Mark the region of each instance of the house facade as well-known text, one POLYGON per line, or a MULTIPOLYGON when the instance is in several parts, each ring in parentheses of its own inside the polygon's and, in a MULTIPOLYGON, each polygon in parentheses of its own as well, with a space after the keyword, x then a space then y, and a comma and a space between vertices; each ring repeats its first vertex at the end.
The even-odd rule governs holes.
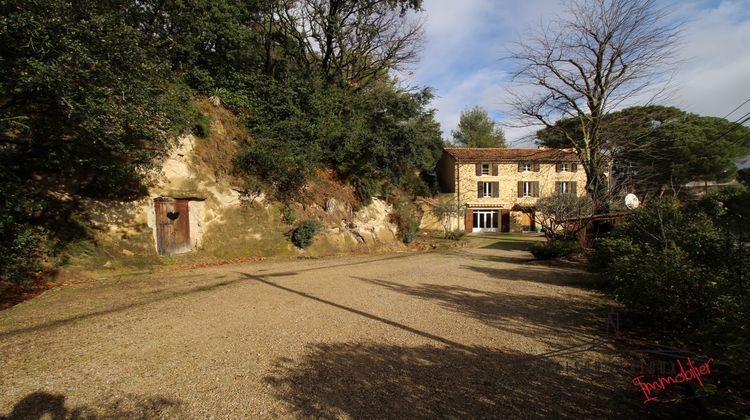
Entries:
POLYGON ((468 232, 517 232, 538 230, 534 220, 536 201, 557 191, 585 195, 586 172, 581 168, 574 152, 561 149, 458 148, 445 148, 437 166, 437 174, 443 193, 451 193, 458 204, 465 212, 462 226, 468 232))

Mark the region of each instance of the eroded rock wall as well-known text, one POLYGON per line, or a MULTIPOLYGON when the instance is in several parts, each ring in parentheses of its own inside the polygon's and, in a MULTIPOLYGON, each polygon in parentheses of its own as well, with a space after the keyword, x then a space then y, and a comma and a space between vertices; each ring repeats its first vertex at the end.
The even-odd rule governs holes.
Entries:
POLYGON ((294 227, 283 223, 279 206, 259 197, 246 201, 226 180, 216 179, 213 172, 195 153, 196 144, 202 140, 190 135, 178 139, 177 144, 165 160, 160 170, 153 177, 148 197, 133 202, 101 201, 89 201, 82 204, 96 229, 95 239, 96 249, 90 251, 85 265, 108 268, 146 266, 165 262, 157 254, 157 232, 154 199, 164 197, 189 200, 190 241, 193 256, 224 259, 228 258, 306 254, 317 255, 400 247, 395 226, 389 221, 392 207, 381 199, 373 199, 371 204, 354 213, 350 204, 328 199, 320 203, 313 202, 301 203, 296 206, 326 223, 326 227, 316 238, 312 246, 303 251, 296 249, 289 241, 285 234, 294 227))

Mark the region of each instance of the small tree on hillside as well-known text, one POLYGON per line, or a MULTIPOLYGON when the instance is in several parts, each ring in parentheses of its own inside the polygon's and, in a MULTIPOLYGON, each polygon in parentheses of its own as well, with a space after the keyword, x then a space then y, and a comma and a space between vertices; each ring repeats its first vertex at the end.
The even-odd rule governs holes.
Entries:
POLYGON ((580 230, 586 227, 585 218, 591 216, 593 211, 593 202, 591 198, 587 196, 580 196, 570 193, 556 193, 551 196, 540 198, 537 203, 534 217, 536 221, 543 229, 548 240, 563 240, 574 239, 580 230))
POLYGON ((451 132, 455 143, 460 146, 485 148, 494 147, 506 147, 504 133, 494 120, 492 120, 486 110, 478 106, 473 108, 464 110, 461 114, 458 129, 451 132))
POLYGON ((435 204, 431 210, 433 215, 440 220, 444 230, 444 236, 447 238, 450 231, 452 231, 451 225, 455 219, 462 220, 464 213, 464 209, 451 200, 443 200, 435 204))

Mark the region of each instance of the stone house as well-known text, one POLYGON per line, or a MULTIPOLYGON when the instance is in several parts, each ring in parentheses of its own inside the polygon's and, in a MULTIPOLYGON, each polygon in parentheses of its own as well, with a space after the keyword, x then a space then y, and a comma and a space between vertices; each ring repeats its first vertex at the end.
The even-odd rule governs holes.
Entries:
POLYGON ((457 223, 468 232, 517 232, 538 230, 534 218, 536 202, 541 197, 548 196, 557 191, 585 195, 586 172, 581 168, 575 153, 565 149, 457 148, 444 148, 442 156, 437 165, 437 173, 442 192, 451 194, 461 208, 465 209, 464 220, 457 223))

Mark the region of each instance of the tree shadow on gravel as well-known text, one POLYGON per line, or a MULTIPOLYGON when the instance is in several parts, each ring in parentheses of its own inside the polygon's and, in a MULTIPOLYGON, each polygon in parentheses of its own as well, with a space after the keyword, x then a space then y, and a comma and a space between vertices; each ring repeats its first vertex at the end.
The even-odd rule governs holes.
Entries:
POLYGON ((232 279, 181 290, 164 289, 156 291, 156 293, 149 292, 141 294, 133 298, 132 302, 100 310, 92 311, 68 317, 29 326, 22 327, 0 332, 0 338, 8 337, 23 334, 37 332, 60 327, 76 322, 107 315, 119 313, 147 305, 189 296, 199 293, 210 292, 236 284, 243 282, 243 279, 232 279))
POLYGON ((123 397, 118 397, 99 404, 75 406, 71 407, 66 404, 66 397, 61 394, 53 394, 45 392, 34 392, 26 396, 15 404, 8 416, 0 416, 1 420, 25 420, 48 419, 60 420, 107 419, 140 419, 165 418, 185 418, 183 403, 177 400, 160 397, 145 397, 134 395, 127 395, 123 397))
POLYGON ((587 281, 592 275, 576 268, 555 266, 551 265, 538 265, 528 264, 530 261, 526 264, 518 266, 518 268, 499 268, 465 265, 461 266, 462 269, 484 274, 489 277, 499 280, 514 281, 526 281, 547 284, 573 286, 586 284, 587 281))
POLYGON ((560 336, 575 336, 582 339, 597 338, 598 333, 604 334, 609 307, 606 303, 571 295, 549 296, 526 295, 474 289, 458 285, 445 285, 431 284, 409 285, 382 280, 359 277, 351 277, 360 281, 383 287, 396 292, 437 302, 447 309, 462 315, 470 317, 501 330, 524 335, 532 335, 542 342, 556 342, 560 336))
POLYGON ((505 238, 501 237, 498 237, 496 242, 491 243, 487 245, 481 246, 480 249, 494 249, 507 250, 524 251, 528 250, 535 241, 532 237, 528 239, 524 238, 523 239, 510 237, 505 238))
POLYGON ((457 257, 463 260, 485 261, 498 263, 519 264, 525 264, 534 261, 533 257, 529 252, 527 256, 523 254, 519 255, 497 255, 493 254, 491 255, 462 250, 454 250, 445 253, 446 256, 457 257))
POLYGON ((637 393, 622 389, 622 379, 604 369, 568 370, 564 365, 545 358, 530 359, 519 353, 510 353, 483 347, 472 347, 466 350, 428 346, 410 347, 376 344, 320 344, 310 345, 306 354, 297 362, 282 358, 277 360, 272 374, 264 379, 273 387, 274 396, 286 403, 296 416, 321 418, 348 417, 359 418, 632 418, 640 408, 637 393))

